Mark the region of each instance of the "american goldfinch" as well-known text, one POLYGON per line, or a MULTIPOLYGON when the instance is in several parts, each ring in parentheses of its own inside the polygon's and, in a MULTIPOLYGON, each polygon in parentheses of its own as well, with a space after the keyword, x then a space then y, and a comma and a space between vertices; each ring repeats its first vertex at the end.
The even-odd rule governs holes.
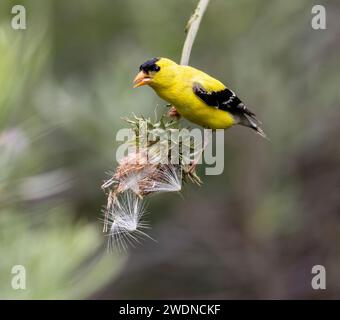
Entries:
POLYGON ((160 97, 174 106, 180 115, 192 122, 207 128, 216 129, 226 129, 237 124, 245 126, 254 130, 263 137, 267 137, 259 125, 261 123, 256 119, 255 114, 247 108, 243 102, 237 97, 235 93, 218 80, 199 70, 189 66, 179 65, 170 59, 164 58, 154 58, 143 63, 140 67, 140 71, 134 79, 135 87, 149 85, 160 97))

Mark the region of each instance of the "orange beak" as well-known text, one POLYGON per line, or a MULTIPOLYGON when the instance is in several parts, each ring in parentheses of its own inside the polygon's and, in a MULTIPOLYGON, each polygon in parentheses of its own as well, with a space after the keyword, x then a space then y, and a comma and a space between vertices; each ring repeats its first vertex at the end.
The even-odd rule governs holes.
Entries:
POLYGON ((136 84, 132 87, 134 88, 142 86, 148 84, 151 80, 151 79, 144 71, 140 71, 135 78, 133 82, 136 84))

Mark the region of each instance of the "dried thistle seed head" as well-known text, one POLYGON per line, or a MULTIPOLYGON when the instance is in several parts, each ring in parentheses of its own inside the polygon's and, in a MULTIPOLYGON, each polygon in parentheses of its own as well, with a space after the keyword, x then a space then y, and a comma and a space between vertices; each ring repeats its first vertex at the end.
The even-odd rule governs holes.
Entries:
POLYGON ((175 192, 181 190, 182 182, 182 178, 186 181, 191 181, 200 185, 201 182, 194 170, 188 170, 189 166, 183 163, 177 164, 166 163, 166 164, 161 163, 157 160, 161 159, 159 148, 156 146, 152 146, 148 148, 148 154, 144 149, 138 153, 131 153, 121 161, 115 172, 108 181, 105 182, 102 187, 109 189, 116 194, 129 190, 142 197, 151 193, 162 192, 175 192), (152 163, 149 162, 151 158, 152 163))
POLYGON ((127 190, 131 190, 136 194, 140 196, 144 196, 151 193, 168 192, 173 192, 180 191, 182 186, 182 170, 179 165, 165 164, 160 164, 156 165, 148 165, 143 168, 144 169, 137 172, 133 172, 120 178, 119 183, 116 189, 116 193, 120 193, 127 190))
POLYGON ((118 178, 132 171, 136 171, 141 170, 148 164, 147 151, 143 150, 141 150, 137 152, 131 152, 126 156, 122 159, 120 160, 119 165, 116 170, 115 174, 118 178))
POLYGON ((131 152, 126 157, 121 160, 119 165, 116 170, 116 171, 111 177, 111 178, 102 185, 102 188, 109 188, 116 193, 120 193, 127 190, 131 190, 135 193, 139 195, 143 195, 143 191, 139 184, 143 184, 143 180, 147 179, 157 168, 157 164, 153 164, 148 161, 147 153, 144 150, 137 153, 131 152))
MULTIPOLYGON (((101 185, 108 195, 104 224, 104 232, 108 232, 108 226, 110 223, 110 236, 120 242, 119 234, 125 234, 128 232, 135 232, 139 225, 138 219, 131 219, 132 215, 122 214, 128 211, 121 203, 118 197, 128 194, 133 194, 140 202, 143 196, 155 193, 166 192, 177 192, 181 190, 182 186, 182 182, 186 182, 190 181, 199 185, 202 183, 196 172, 196 166, 192 165, 190 160, 197 153, 189 140, 186 147, 189 152, 189 156, 183 154, 183 138, 179 141, 173 140, 172 131, 179 129, 178 122, 162 117, 159 122, 154 123, 146 119, 148 132, 158 135, 165 130, 169 134, 166 138, 148 143, 145 148, 136 149, 132 149, 127 156, 120 160, 119 164, 115 172, 110 174, 110 178, 101 185), (175 154, 175 160, 177 164, 171 164, 172 154, 175 154), (174 145, 180 147, 177 149, 172 149, 174 145), (117 216, 116 212, 120 212, 117 216)), ((135 120, 128 120, 135 131, 136 135, 135 141, 131 141, 132 144, 137 145, 140 138, 140 133, 141 127, 140 122, 145 119, 135 117, 135 120)), ((122 201, 126 204, 136 201, 129 196, 130 200, 122 201)), ((201 153, 202 149, 197 152, 201 153)))
POLYGON ((152 166, 145 166, 143 169, 136 171, 129 172, 129 173, 121 177, 120 177, 118 186, 117 187, 115 192, 120 193, 124 191, 129 190, 133 191, 135 194, 139 195, 139 194, 143 195, 143 190, 142 186, 144 180, 148 179, 148 176, 153 174, 152 173, 156 170, 156 167, 152 166))

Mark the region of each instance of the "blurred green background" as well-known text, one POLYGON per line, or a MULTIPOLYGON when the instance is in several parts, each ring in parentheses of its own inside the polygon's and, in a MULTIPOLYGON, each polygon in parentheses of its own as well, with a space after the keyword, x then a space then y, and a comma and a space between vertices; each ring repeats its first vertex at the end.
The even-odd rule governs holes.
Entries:
POLYGON ((115 167, 115 132, 126 125, 120 118, 134 113, 153 117, 156 105, 159 114, 166 110, 163 102, 149 89, 132 90, 132 80, 142 62, 157 55, 179 60, 185 36, 184 27, 196 5, 196 0, 139 1, 135 0, 53 0, 3 1, 0 7, 0 299, 41 299, 208 298, 276 298, 340 298, 340 150, 339 146, 340 124, 340 5, 338 0, 298 0, 211 0, 193 48, 190 64, 208 72, 230 86, 258 115, 271 142, 267 142, 244 128, 233 128, 225 132, 225 169, 222 175, 205 177, 202 169, 203 187, 186 186, 183 198, 171 194, 154 196, 149 202, 151 234, 157 243, 148 240, 127 254, 106 253, 106 236, 101 233, 101 209, 107 199, 100 189, 106 171, 115 167), (14 4, 24 4, 27 12, 27 30, 11 29, 11 9, 14 4), (327 273, 327 289, 314 291, 311 286, 311 268, 318 264, 325 266, 327 273), (311 9, 314 4, 324 4, 327 11, 327 30, 313 30, 311 9), (12 290, 12 265, 25 265, 27 276, 27 290, 12 290))

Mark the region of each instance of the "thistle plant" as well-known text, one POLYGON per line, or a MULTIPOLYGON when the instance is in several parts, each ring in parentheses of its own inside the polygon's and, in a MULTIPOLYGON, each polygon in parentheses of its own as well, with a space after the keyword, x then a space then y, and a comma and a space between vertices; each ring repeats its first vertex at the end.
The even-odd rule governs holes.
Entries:
MULTIPOLYGON (((170 106, 169 112, 161 117, 158 121, 135 116, 131 119, 124 119, 129 123, 134 134, 129 143, 131 147, 127 155, 120 160, 115 172, 111 173, 108 180, 103 183, 102 188, 107 195, 107 203, 104 212, 104 224, 103 231, 109 235, 109 248, 115 248, 126 251, 129 245, 138 244, 143 237, 150 237, 142 230, 150 227, 144 218, 146 212, 144 200, 146 196, 163 192, 181 192, 183 183, 190 182, 200 185, 202 183, 196 172, 197 157, 201 155, 204 148, 196 150, 190 139, 179 139, 173 133, 182 129, 179 121, 180 117, 174 106, 170 106)), ((200 0, 194 13, 191 17, 185 29, 187 34, 182 53, 181 64, 188 64, 192 47, 203 15, 210 0, 200 0)))
POLYGON ((183 182, 192 182, 198 185, 202 183, 196 172, 196 167, 193 162, 188 160, 192 158, 197 152, 192 144, 184 140, 175 140, 171 133, 175 130, 180 129, 179 121, 165 115, 158 121, 153 122, 149 119, 141 118, 134 116, 134 119, 126 119, 135 134, 133 139, 128 142, 133 148, 126 156, 121 159, 119 164, 114 173, 111 173, 109 179, 102 184, 102 188, 107 194, 107 203, 104 213, 104 227, 103 231, 108 233, 112 242, 115 242, 118 249, 126 249, 128 243, 138 242, 138 237, 134 237, 132 233, 142 234, 139 228, 145 227, 140 221, 144 211, 144 207, 141 203, 145 196, 163 192, 181 192, 183 182), (147 136, 158 137, 166 135, 166 148, 164 148, 164 140, 156 139, 147 140, 145 147, 139 147, 142 138, 141 131, 143 131, 142 127, 146 127, 147 136), (189 157, 183 155, 182 150, 189 150, 189 157), (179 160, 175 164, 170 161, 174 157, 179 160), (177 146, 173 149, 171 146, 177 146))

